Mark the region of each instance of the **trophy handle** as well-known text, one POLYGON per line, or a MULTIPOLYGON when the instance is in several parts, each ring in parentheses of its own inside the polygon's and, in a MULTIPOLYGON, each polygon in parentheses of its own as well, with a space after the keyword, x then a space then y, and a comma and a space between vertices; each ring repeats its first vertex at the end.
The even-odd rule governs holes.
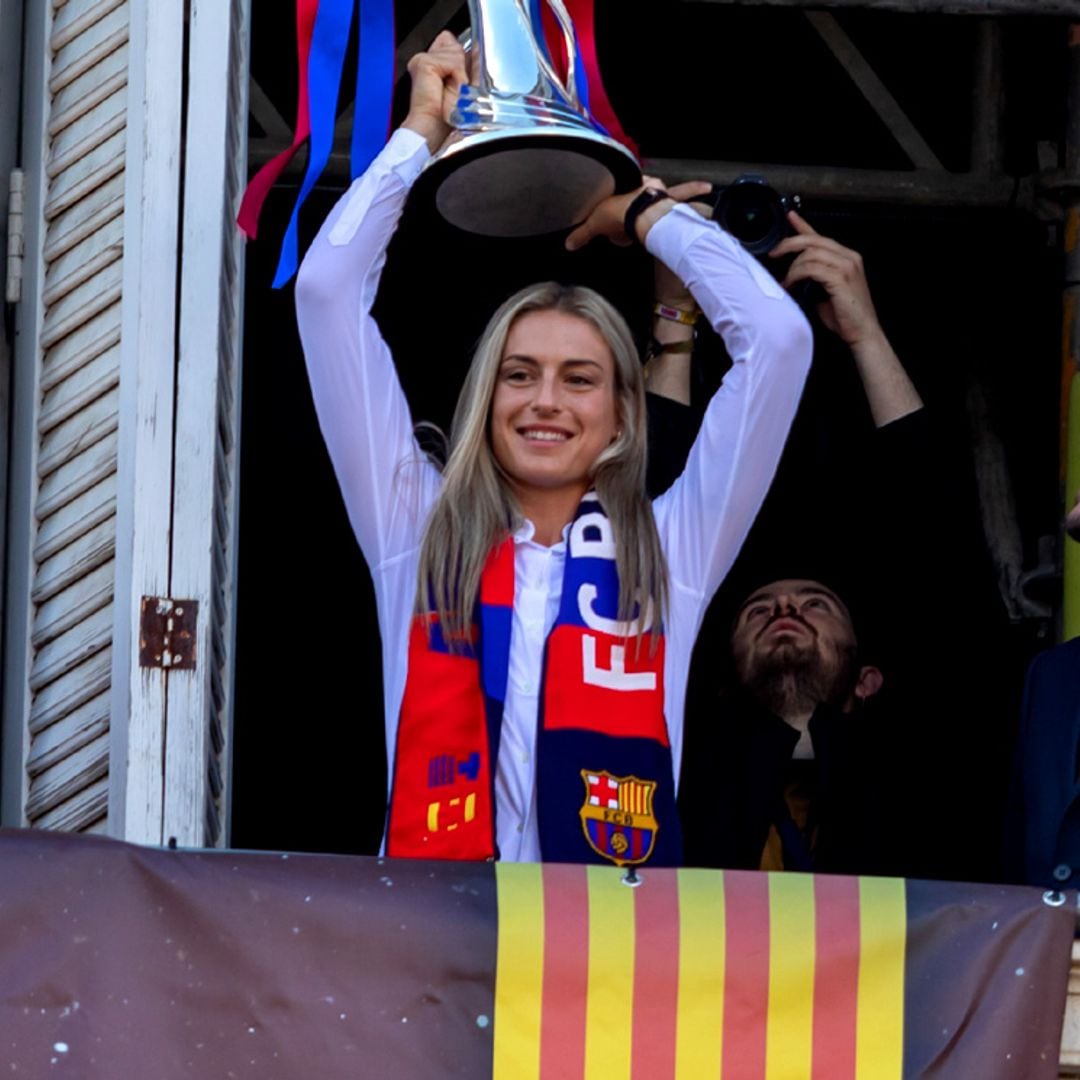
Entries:
POLYGON ((563 33, 567 57, 567 73, 566 86, 562 82, 546 62, 545 58, 541 57, 541 62, 545 69, 545 73, 563 92, 571 106, 580 111, 582 106, 578 92, 578 82, 576 41, 572 21, 562 0, 545 0, 558 22, 563 33))

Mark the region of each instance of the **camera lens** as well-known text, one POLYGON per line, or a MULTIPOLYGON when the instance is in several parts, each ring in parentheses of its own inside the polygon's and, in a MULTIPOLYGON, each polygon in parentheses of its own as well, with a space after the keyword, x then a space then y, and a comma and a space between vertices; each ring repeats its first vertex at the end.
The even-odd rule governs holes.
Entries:
POLYGON ((722 192, 713 215, 720 225, 753 254, 760 255, 770 250, 786 233, 784 211, 779 195, 758 177, 743 177, 722 192))

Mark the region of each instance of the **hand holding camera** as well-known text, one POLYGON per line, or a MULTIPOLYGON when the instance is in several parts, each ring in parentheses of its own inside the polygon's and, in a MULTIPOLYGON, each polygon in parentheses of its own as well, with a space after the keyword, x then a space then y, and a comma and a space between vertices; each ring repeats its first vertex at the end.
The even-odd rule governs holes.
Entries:
POLYGON ((884 336, 871 296, 860 254, 817 232, 793 209, 785 215, 795 234, 783 239, 769 251, 770 258, 794 257, 782 282, 783 286, 790 291, 802 282, 815 282, 821 289, 818 312, 823 324, 854 350, 884 336))

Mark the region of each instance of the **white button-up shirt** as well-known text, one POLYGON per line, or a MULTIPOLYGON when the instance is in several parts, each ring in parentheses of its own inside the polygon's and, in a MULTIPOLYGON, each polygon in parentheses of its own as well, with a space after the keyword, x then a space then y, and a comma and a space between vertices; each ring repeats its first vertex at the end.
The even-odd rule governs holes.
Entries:
MULTIPOLYGON (((296 287, 298 321, 318 416, 354 531, 373 575, 383 647, 386 740, 392 779, 398 719, 407 675, 408 638, 416 594, 420 543, 428 514, 440 491, 441 475, 416 446, 410 413, 386 344, 370 314, 389 243, 410 187, 429 156, 425 142, 412 131, 398 130, 363 177, 354 182, 327 219, 302 264, 296 287)), ((729 236, 685 207, 675 207, 652 226, 646 246, 684 281, 726 345, 734 363, 708 408, 682 477, 652 505, 668 567, 670 599, 665 621, 665 712, 676 778, 680 767, 686 683, 694 640, 709 601, 735 559, 771 482, 809 367, 812 337, 804 316, 772 278, 729 236)), ((495 778, 497 844, 503 859, 533 861, 541 858, 536 813, 535 752, 544 645, 560 604, 567 539, 548 549, 533 540, 533 526, 526 521, 515 535, 515 584, 507 692, 495 778)))

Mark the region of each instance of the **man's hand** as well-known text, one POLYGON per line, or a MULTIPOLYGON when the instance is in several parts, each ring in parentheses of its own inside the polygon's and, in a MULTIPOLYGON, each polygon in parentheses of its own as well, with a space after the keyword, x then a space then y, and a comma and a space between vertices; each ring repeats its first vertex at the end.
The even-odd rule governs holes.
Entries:
MULTIPOLYGON (((623 227, 626 212, 633 200, 643 191, 647 189, 662 191, 675 201, 682 201, 706 194, 712 187, 707 182, 693 181, 676 185, 669 189, 658 178, 644 176, 642 187, 628 193, 609 196, 597 205, 586 220, 571 232, 565 242, 566 248, 571 251, 579 249, 598 236, 604 236, 619 246, 628 246, 634 239, 627 236, 623 227)), ((659 202, 644 211, 637 220, 639 237, 643 238, 654 223, 671 208, 668 202, 659 202)))
POLYGON ((449 116, 457 101, 461 85, 467 82, 465 51, 454 35, 445 29, 436 38, 428 50, 413 56, 408 63, 408 71, 412 81, 409 111, 402 127, 415 131, 424 137, 433 153, 441 146, 451 131, 449 116))
POLYGON ((799 281, 812 280, 821 285, 830 298, 818 307, 819 316, 826 327, 835 333, 853 350, 884 336, 873 305, 860 254, 815 231, 798 213, 790 211, 787 218, 797 234, 781 241, 769 254, 772 258, 796 255, 782 284, 788 290, 799 281))

